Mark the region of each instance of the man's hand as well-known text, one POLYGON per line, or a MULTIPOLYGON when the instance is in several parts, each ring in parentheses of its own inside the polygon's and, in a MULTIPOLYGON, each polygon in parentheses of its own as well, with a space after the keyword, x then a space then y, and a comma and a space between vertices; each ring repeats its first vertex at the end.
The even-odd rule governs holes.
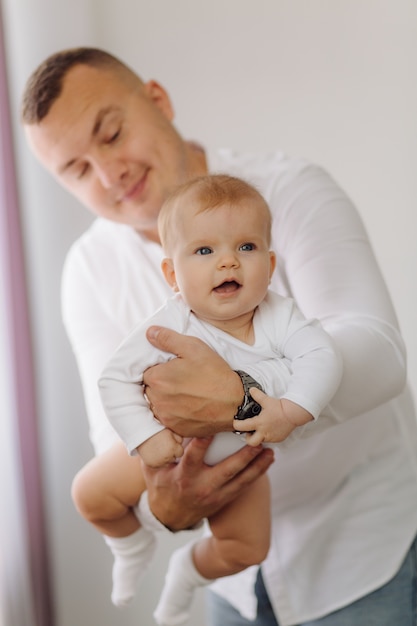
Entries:
POLYGON ((184 454, 178 463, 169 465, 158 469, 153 469, 142 464, 148 491, 149 505, 156 518, 171 530, 180 530, 190 528, 204 518, 213 515, 239 495, 244 489, 265 472, 274 460, 273 451, 267 448, 245 447, 214 466, 209 466, 204 463, 205 454, 211 442, 211 438, 192 439, 185 449, 184 454))
POLYGON ((233 431, 233 418, 243 398, 243 388, 239 377, 224 360, 202 341, 194 337, 187 337, 169 329, 158 327, 149 327, 147 334, 148 339, 154 346, 178 356, 168 362, 149 368, 144 374, 145 391, 154 414, 164 425, 180 435, 200 437, 209 436, 221 431, 233 431))

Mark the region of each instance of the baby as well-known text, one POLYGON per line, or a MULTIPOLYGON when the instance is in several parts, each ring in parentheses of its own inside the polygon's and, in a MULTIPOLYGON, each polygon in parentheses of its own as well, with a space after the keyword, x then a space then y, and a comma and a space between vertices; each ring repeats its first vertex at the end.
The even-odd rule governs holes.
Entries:
MULTIPOLYGON (((182 456, 187 440, 162 426, 151 412, 143 388, 143 372, 151 366, 176 356, 156 350, 146 339, 146 330, 150 325, 166 326, 182 333, 199 337, 222 356, 241 378, 245 394, 232 425, 235 431, 216 435, 204 461, 212 464, 236 451, 240 446, 282 442, 296 428, 318 417, 335 393, 341 378, 341 363, 330 338, 316 321, 307 321, 296 308, 293 300, 279 296, 268 289, 276 261, 275 253, 270 248, 271 215, 262 195, 246 182, 226 175, 199 177, 179 187, 164 203, 159 216, 160 239, 166 256, 162 263, 163 275, 176 294, 150 318, 138 325, 119 347, 103 372, 99 382, 101 396, 107 415, 131 456, 138 454, 144 463, 156 468, 175 461, 182 456)), ((265 474, 208 521, 210 534, 175 551, 170 560, 163 591, 154 616, 160 626, 178 625, 187 622, 194 589, 263 561, 269 549, 270 519, 269 483, 265 474)), ((83 515, 87 494, 94 492, 95 511, 87 516, 104 535, 115 557, 112 601, 120 606, 130 600, 153 554, 155 540, 150 532, 142 526, 131 508, 146 488, 143 479, 129 473, 121 477, 124 449, 117 445, 107 456, 94 459, 77 476, 73 492, 76 504, 83 515)))

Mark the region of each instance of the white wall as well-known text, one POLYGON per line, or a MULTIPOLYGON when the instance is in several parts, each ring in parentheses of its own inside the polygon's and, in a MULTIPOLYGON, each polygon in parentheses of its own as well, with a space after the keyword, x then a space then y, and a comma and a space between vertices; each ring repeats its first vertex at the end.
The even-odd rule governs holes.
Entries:
MULTIPOLYGON (((410 379, 417 389, 417 334, 413 331, 417 316, 416 280, 417 256, 416 236, 417 160, 417 5, 415 0, 232 0, 117 0, 4 0, 13 105, 16 111, 24 81, 32 69, 50 52, 73 45, 99 45, 127 60, 145 79, 156 78, 169 89, 177 112, 177 125, 186 137, 198 139, 207 145, 266 150, 277 148, 310 158, 326 167, 355 200, 365 221, 393 297, 409 351, 410 379)), ((150 626, 167 550, 164 546, 141 593, 131 609, 120 613, 111 607, 109 600, 111 561, 100 537, 75 515, 68 490, 74 472, 91 456, 77 373, 59 318, 59 278, 64 255, 70 244, 89 222, 89 216, 38 167, 24 144, 16 117, 16 139, 29 274, 45 479, 57 608, 57 626, 91 625, 150 626)), ((201 595, 195 609, 193 624, 203 626, 201 595)))

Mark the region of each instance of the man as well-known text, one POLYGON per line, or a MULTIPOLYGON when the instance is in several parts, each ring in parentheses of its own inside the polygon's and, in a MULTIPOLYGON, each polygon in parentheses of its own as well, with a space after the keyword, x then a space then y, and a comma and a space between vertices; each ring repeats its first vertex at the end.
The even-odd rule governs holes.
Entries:
MULTIPOLYGON (((99 217, 69 252, 63 276, 63 315, 80 370, 95 449, 99 455, 115 441, 102 413, 96 383, 104 363, 131 327, 156 309, 169 294, 159 268, 162 257, 156 224, 161 202, 177 184, 208 171, 222 171, 248 179, 262 191, 273 213, 273 245, 279 256, 271 288, 295 298, 306 317, 318 317, 339 348, 345 365, 342 383, 332 402, 332 413, 297 431, 275 453, 276 460, 269 470, 273 498, 272 546, 261 572, 250 570, 222 583, 211 598, 213 626, 244 625, 363 626, 413 623, 413 575, 410 565, 416 557, 417 437, 414 412, 405 383, 405 352, 392 306, 361 221, 350 201, 326 173, 311 164, 281 155, 237 155, 226 150, 208 155, 200 146, 184 141, 173 126, 173 110, 167 93, 156 81, 142 82, 130 69, 100 50, 81 49, 55 54, 32 75, 24 94, 23 121, 30 146, 43 165, 72 193, 99 217)), ((141 511, 151 525, 160 522, 174 530, 193 526, 206 515, 211 515, 271 465, 271 451, 245 449, 211 469, 201 462, 213 433, 231 429, 244 395, 240 377, 202 343, 162 329, 150 329, 148 340, 179 357, 149 370, 144 381, 154 415, 177 433, 197 436, 178 465, 146 472, 150 509, 141 511)), ((127 458, 134 472, 136 459, 127 458)))

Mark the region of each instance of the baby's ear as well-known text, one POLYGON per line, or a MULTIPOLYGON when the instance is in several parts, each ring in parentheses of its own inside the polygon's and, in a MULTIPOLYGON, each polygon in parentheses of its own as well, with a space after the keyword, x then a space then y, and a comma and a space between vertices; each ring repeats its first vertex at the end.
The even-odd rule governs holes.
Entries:
POLYGON ((161 263, 161 268, 165 278, 170 287, 176 292, 180 291, 176 282, 176 278, 174 266, 171 258, 164 258, 161 263))

